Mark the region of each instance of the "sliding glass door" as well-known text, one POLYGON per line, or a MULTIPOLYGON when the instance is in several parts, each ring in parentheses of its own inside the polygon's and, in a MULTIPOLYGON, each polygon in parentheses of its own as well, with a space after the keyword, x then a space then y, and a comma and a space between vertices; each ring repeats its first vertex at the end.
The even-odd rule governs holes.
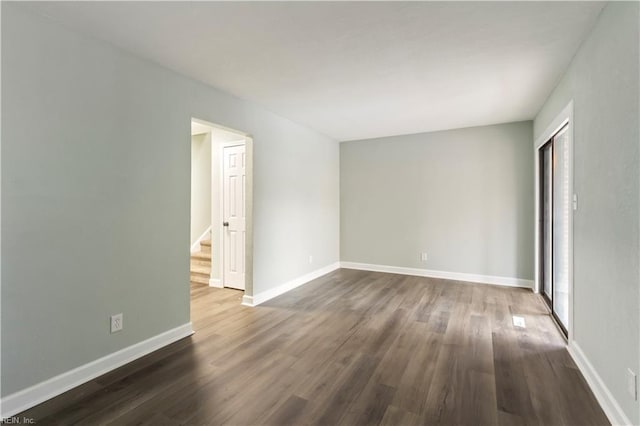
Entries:
POLYGON ((542 294, 553 314, 566 336, 569 322, 569 270, 570 266, 569 251, 569 233, 571 206, 569 179, 569 151, 567 125, 561 129, 544 145, 539 149, 540 179, 540 213, 541 269, 540 273, 542 294))
POLYGON ((550 306, 553 295, 553 290, 552 286, 553 278, 553 212, 553 143, 549 142, 541 148, 540 153, 541 175, 541 198, 540 196, 542 211, 541 213, 542 223, 541 229, 542 233, 541 243, 542 241, 542 275, 542 293, 550 306))

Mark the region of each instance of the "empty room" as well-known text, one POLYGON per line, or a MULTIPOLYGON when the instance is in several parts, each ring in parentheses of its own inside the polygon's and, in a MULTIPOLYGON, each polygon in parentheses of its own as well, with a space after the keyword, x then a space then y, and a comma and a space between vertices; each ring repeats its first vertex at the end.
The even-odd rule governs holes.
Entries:
POLYGON ((0 424, 87 425, 640 425, 640 13, 640 2, 532 2, 309 1, 131 2, 1 1, 0 256, 0 424))

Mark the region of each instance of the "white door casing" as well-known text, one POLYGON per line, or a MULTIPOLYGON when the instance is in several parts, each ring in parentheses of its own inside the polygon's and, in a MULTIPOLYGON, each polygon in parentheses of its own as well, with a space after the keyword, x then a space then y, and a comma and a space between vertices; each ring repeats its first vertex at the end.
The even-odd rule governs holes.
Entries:
POLYGON ((244 290, 245 286, 245 206, 246 154, 244 145, 234 145, 223 148, 223 229, 223 286, 244 290))

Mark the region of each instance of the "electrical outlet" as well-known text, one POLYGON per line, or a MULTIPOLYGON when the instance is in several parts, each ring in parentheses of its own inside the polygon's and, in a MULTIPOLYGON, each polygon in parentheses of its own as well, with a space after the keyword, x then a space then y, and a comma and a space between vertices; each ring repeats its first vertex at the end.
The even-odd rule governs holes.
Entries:
POLYGON ((309 262, 310 264, 313 263, 313 256, 311 255, 309 255, 309 262))
POLYGON ((428 254, 426 252, 422 252, 421 254, 420 252, 420 259, 422 262, 426 262, 428 259, 428 254))
POLYGON ((513 324, 515 327, 526 328, 525 320, 523 317, 519 316, 514 316, 512 317, 513 321, 513 324))
POLYGON ((123 328, 123 315, 124 314, 120 313, 111 316, 111 333, 114 333, 122 330, 123 328))
POLYGON ((637 384, 637 377, 635 373, 630 369, 627 369, 627 384, 628 392, 635 402, 636 399, 637 401, 638 394, 637 396, 638 391, 637 384))

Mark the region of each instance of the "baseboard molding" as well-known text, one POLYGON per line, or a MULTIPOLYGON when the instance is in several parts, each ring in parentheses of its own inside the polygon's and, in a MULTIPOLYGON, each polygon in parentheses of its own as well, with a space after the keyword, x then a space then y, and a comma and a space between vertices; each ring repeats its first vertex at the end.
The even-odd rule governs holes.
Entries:
POLYGON ((587 382, 593 393, 612 425, 633 425, 620 406, 617 401, 577 343, 573 340, 568 346, 568 351, 587 382))
POLYGON ((209 226, 197 240, 192 245, 190 251, 191 253, 195 253, 199 251, 200 251, 200 242, 203 240, 207 239, 207 237, 211 235, 212 226, 209 226))
POLYGON ((246 306, 256 306, 309 282, 324 275, 340 268, 340 262, 336 262, 294 279, 272 289, 250 296, 244 296, 243 299, 242 304, 246 306))
POLYGON ((223 288, 223 286, 221 280, 217 278, 210 278, 209 281, 209 285, 210 287, 223 288))
POLYGON ((2 398, 0 405, 1 409, 0 418, 8 418, 65 392, 117 368, 192 334, 192 323, 187 323, 103 357, 25 389, 2 398))
POLYGON ((534 289, 533 280, 527 280, 518 278, 483 275, 423 269, 370 264, 351 262, 340 262, 342 268, 379 272, 392 273, 396 274, 436 278, 477 283, 534 289))

